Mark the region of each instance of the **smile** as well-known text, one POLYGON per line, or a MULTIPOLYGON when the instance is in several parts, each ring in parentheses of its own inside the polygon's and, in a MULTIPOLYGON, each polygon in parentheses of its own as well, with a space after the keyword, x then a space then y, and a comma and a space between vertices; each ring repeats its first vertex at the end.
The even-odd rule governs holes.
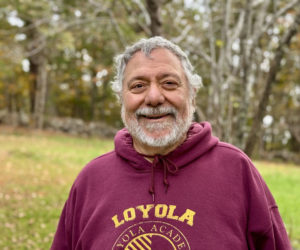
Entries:
POLYGON ((150 120, 154 120, 152 121, 163 119, 169 117, 173 116, 172 115, 172 114, 167 113, 169 114, 154 115, 139 115, 139 118, 149 119, 150 120))
POLYGON ((150 116, 142 115, 143 118, 152 119, 150 120, 160 119, 170 115, 171 114, 164 114, 166 115, 162 115, 150 116))
POLYGON ((171 118, 176 119, 177 114, 177 110, 173 107, 159 107, 155 108, 145 107, 146 108, 141 108, 137 110, 135 114, 137 119, 140 120, 142 120, 150 122, 154 122, 163 121, 171 118))

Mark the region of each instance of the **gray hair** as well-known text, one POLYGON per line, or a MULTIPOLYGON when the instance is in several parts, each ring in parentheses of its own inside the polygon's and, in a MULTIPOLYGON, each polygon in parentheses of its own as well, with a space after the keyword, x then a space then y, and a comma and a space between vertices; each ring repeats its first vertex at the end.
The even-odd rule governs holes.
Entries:
POLYGON ((115 57, 115 64, 116 74, 114 80, 111 82, 113 91, 120 97, 122 89, 123 75, 127 64, 132 57, 136 52, 141 51, 147 56, 150 56, 151 50, 158 48, 163 48, 167 49, 177 56, 180 61, 188 81, 192 98, 193 98, 197 90, 202 86, 202 82, 201 78, 198 74, 194 73, 194 69, 187 56, 185 52, 183 52, 181 48, 175 44, 159 36, 158 36, 147 39, 142 39, 136 43, 131 46, 126 48, 124 53, 119 55, 115 57))

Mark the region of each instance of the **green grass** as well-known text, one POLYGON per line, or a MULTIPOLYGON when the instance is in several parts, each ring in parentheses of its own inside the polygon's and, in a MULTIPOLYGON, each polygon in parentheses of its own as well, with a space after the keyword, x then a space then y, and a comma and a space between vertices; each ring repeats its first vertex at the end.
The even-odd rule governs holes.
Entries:
MULTIPOLYGON (((11 129, 0 127, 0 226, 1 230, 0 237, 0 249, 49 249, 52 241, 62 207, 68 195, 69 190, 75 178, 84 165, 92 159, 113 149, 113 140, 106 140, 79 138, 51 133, 41 133, 21 130, 15 131, 11 129)), ((267 162, 254 162, 263 175, 279 206, 280 211, 285 222, 295 249, 300 249, 300 167, 287 164, 278 164, 267 162)))
POLYGON ((256 167, 257 167, 264 178, 274 197, 277 203, 282 217, 284 221, 293 245, 295 249, 300 249, 300 166, 296 167, 295 165, 287 164, 282 163, 282 164, 267 162, 255 162, 256 167))
POLYGON ((2 128, 0 131, 0 205, 0 249, 49 249, 52 241, 62 207, 66 199, 72 183, 82 167, 89 161, 97 156, 109 151, 113 148, 113 142, 110 140, 86 139, 54 134, 19 132, 15 133, 2 128))

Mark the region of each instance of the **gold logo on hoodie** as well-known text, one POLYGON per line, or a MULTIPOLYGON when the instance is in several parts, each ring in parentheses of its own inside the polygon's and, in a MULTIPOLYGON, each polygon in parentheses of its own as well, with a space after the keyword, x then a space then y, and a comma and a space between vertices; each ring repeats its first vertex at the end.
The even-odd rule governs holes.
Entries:
POLYGON ((178 214, 176 212, 176 206, 174 205, 160 204, 153 205, 155 204, 148 204, 146 205, 140 205, 135 207, 131 207, 124 210, 122 216, 121 214, 118 218, 118 215, 113 215, 112 220, 116 228, 124 224, 124 223, 136 220, 137 218, 148 219, 150 214, 151 215, 156 218, 160 219, 165 218, 167 219, 179 221, 185 223, 190 226, 193 226, 194 221, 194 217, 196 213, 192 210, 188 209, 186 209, 184 213, 178 214))
POLYGON ((186 249, 190 249, 189 243, 186 238, 180 230, 174 226, 168 223, 159 221, 145 221, 131 226, 124 230, 122 234, 118 238, 113 246, 113 250, 119 249, 132 250, 141 250, 160 249, 169 250, 186 249))

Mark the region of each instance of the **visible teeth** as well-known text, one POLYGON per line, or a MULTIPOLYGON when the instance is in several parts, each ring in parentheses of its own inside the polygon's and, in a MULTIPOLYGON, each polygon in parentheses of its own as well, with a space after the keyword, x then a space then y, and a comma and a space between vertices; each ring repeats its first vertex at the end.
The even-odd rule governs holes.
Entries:
POLYGON ((157 119, 170 115, 176 117, 177 113, 176 109, 172 107, 163 107, 151 108, 147 107, 145 108, 141 108, 137 110, 135 114, 136 114, 137 118, 140 117, 142 117, 150 119, 157 119))

